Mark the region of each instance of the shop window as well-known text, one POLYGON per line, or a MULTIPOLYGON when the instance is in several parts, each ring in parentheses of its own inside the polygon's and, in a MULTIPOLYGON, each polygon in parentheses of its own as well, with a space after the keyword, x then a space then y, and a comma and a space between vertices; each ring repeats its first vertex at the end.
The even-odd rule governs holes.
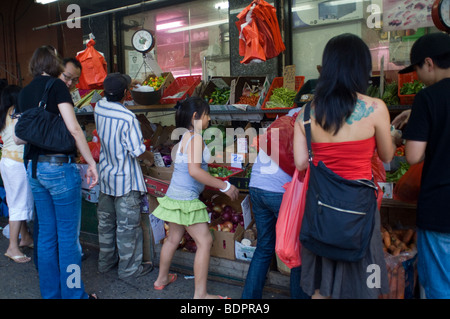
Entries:
POLYGON ((146 74, 152 73, 151 64, 144 63, 143 54, 132 49, 131 38, 135 31, 143 28, 153 32, 155 39, 155 46, 153 50, 146 54, 156 62, 163 72, 171 72, 176 77, 190 75, 202 75, 203 79, 212 76, 228 76, 230 72, 229 59, 229 39, 228 2, 216 1, 192 1, 160 9, 143 12, 136 14, 122 17, 125 67, 127 73, 134 78, 139 79, 145 78, 146 74))
POLYGON ((382 67, 387 80, 396 80, 398 70, 409 64, 409 52, 414 41, 423 34, 437 31, 433 24, 431 17, 431 7, 434 1, 430 0, 418 1, 420 0, 398 1, 376 0, 369 1, 365 0, 292 0, 292 24, 293 62, 296 66, 296 74, 305 76, 306 80, 318 78, 317 65, 321 65, 322 52, 328 40, 337 35, 347 32, 358 35, 364 40, 371 50, 374 75, 379 75, 382 67))

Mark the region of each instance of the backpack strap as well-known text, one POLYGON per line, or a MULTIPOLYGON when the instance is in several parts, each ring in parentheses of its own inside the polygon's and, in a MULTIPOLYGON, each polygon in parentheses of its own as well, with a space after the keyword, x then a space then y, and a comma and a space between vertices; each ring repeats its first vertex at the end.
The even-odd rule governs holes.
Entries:
POLYGON ((313 154, 311 144, 311 125, 310 110, 310 106, 311 102, 308 102, 304 107, 304 118, 303 122, 304 126, 308 149, 309 159, 310 163, 312 163, 313 154))

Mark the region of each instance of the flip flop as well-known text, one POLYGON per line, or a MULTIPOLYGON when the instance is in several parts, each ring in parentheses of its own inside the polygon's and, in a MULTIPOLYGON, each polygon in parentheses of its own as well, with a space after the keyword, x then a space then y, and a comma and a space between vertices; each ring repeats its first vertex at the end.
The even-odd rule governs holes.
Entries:
POLYGON ((231 299, 231 298, 226 296, 222 296, 218 295, 219 299, 231 299))
POLYGON ((173 283, 177 278, 177 274, 173 274, 169 273, 169 280, 167 284, 159 286, 154 285, 154 289, 157 290, 163 290, 165 287, 171 283, 173 283))
POLYGON ((10 256, 9 254, 5 253, 4 255, 13 261, 17 263, 26 263, 31 261, 31 258, 25 255, 10 256), (24 261, 20 261, 21 258, 26 258, 26 260, 24 261))

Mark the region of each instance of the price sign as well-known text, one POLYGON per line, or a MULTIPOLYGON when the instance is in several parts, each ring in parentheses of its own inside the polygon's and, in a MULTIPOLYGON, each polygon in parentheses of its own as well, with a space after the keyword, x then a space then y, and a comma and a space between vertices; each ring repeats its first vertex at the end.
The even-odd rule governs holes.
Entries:
POLYGON ((296 66, 294 65, 288 65, 290 66, 285 66, 285 67, 283 71, 283 87, 295 91, 295 76, 296 66))

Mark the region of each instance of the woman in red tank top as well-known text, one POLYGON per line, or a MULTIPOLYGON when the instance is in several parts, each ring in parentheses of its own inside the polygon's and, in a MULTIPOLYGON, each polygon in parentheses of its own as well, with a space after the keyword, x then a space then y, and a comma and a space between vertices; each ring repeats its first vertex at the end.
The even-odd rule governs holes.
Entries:
MULTIPOLYGON (((320 161, 337 174, 347 179, 372 178, 372 157, 375 151, 383 162, 391 161, 395 151, 395 142, 390 134, 390 119, 388 109, 382 100, 363 95, 367 88, 372 66, 370 52, 366 44, 357 36, 350 34, 343 34, 333 38, 327 43, 323 55, 321 72, 318 80, 314 99, 311 106, 311 127, 314 164, 320 161)), ((318 256, 302 246, 302 271, 301 286, 303 290, 314 298, 377 298, 381 294, 388 292, 388 284, 386 266, 384 259, 380 229, 380 216, 377 214, 368 254, 360 262, 345 262, 332 260, 318 256), (374 264, 379 266, 379 284, 374 287, 367 284, 369 275, 368 266, 374 264)), ((308 154, 303 119, 303 112, 299 113, 294 130, 294 158, 297 169, 302 170, 308 166, 308 154)))

